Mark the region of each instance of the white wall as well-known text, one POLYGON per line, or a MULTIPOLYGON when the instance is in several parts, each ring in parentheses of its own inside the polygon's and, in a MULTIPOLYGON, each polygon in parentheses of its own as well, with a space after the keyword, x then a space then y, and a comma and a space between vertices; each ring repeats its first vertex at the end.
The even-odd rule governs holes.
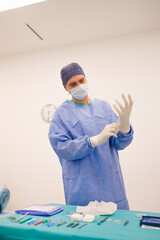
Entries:
POLYGON ((78 62, 83 68, 86 73, 90 88, 90 96, 107 100, 112 105, 115 98, 121 100, 121 93, 131 93, 135 101, 131 119, 135 132, 134 140, 128 148, 120 152, 120 159, 125 182, 128 199, 132 210, 160 212, 160 190, 159 186, 160 178, 160 157, 159 148, 160 138, 159 134, 160 110, 160 96, 159 92, 160 88, 160 31, 153 31, 144 33, 114 38, 102 41, 92 42, 84 44, 59 48, 19 55, 11 56, 0 58, 0 108, 1 112, 0 137, 0 161, 1 165, 0 182, 1 188, 6 182, 11 192, 11 198, 7 210, 14 210, 33 203, 64 203, 63 183, 61 177, 61 168, 57 157, 51 147, 48 138, 48 131, 49 125, 42 120, 40 115, 41 107, 46 104, 52 103, 57 106, 63 102, 68 96, 64 90, 61 81, 59 73, 62 67, 67 64, 74 61, 78 62))

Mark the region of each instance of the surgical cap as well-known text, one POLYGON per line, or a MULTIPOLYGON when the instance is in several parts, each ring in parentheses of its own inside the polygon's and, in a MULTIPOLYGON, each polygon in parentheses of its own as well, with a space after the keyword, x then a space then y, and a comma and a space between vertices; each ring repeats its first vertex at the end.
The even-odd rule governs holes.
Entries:
POLYGON ((80 66, 80 65, 76 63, 73 63, 69 64, 67 66, 63 67, 60 73, 61 75, 62 82, 64 87, 66 87, 66 85, 69 80, 72 76, 79 75, 84 75, 85 77, 85 74, 83 70, 80 66))

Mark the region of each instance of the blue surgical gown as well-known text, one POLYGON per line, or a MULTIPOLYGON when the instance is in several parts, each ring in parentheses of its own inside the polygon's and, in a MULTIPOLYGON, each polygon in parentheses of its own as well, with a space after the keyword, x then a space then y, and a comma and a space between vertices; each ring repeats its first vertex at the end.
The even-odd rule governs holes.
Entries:
POLYGON ((110 201, 117 204, 118 209, 129 209, 127 198, 119 160, 118 150, 122 150, 130 144, 133 138, 133 130, 131 125, 130 128, 130 132, 126 134, 118 132, 118 138, 110 137, 105 143, 93 148, 90 142, 90 137, 97 135, 103 130, 106 125, 114 122, 118 123, 118 116, 113 111, 109 104, 106 101, 95 99, 88 105, 83 105, 67 100, 57 108, 50 126, 49 133, 49 139, 52 146, 59 158, 62 169, 63 180, 66 204, 73 205, 80 205, 85 206, 91 201, 97 200, 98 201, 110 201))

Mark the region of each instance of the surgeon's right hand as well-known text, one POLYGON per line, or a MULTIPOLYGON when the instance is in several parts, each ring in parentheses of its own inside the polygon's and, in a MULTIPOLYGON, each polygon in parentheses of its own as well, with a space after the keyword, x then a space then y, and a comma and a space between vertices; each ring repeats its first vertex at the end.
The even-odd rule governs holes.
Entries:
POLYGON ((105 127, 100 134, 96 135, 97 136, 90 137, 90 141, 92 146, 95 147, 106 142, 108 138, 112 136, 117 137, 117 134, 119 130, 120 126, 116 123, 111 123, 113 124, 106 125, 105 127))

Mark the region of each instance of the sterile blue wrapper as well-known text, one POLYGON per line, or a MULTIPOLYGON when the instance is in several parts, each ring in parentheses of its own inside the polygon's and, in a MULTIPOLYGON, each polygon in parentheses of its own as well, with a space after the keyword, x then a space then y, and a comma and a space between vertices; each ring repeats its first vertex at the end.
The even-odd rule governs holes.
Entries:
POLYGON ((144 225, 149 226, 156 227, 160 227, 160 217, 152 216, 142 216, 142 219, 140 221, 140 226, 144 225))
POLYGON ((30 215, 46 216, 48 216, 53 215, 63 210, 62 206, 48 205, 34 204, 36 205, 33 205, 26 207, 22 209, 16 210, 15 212, 20 214, 24 214, 28 213, 30 215))

